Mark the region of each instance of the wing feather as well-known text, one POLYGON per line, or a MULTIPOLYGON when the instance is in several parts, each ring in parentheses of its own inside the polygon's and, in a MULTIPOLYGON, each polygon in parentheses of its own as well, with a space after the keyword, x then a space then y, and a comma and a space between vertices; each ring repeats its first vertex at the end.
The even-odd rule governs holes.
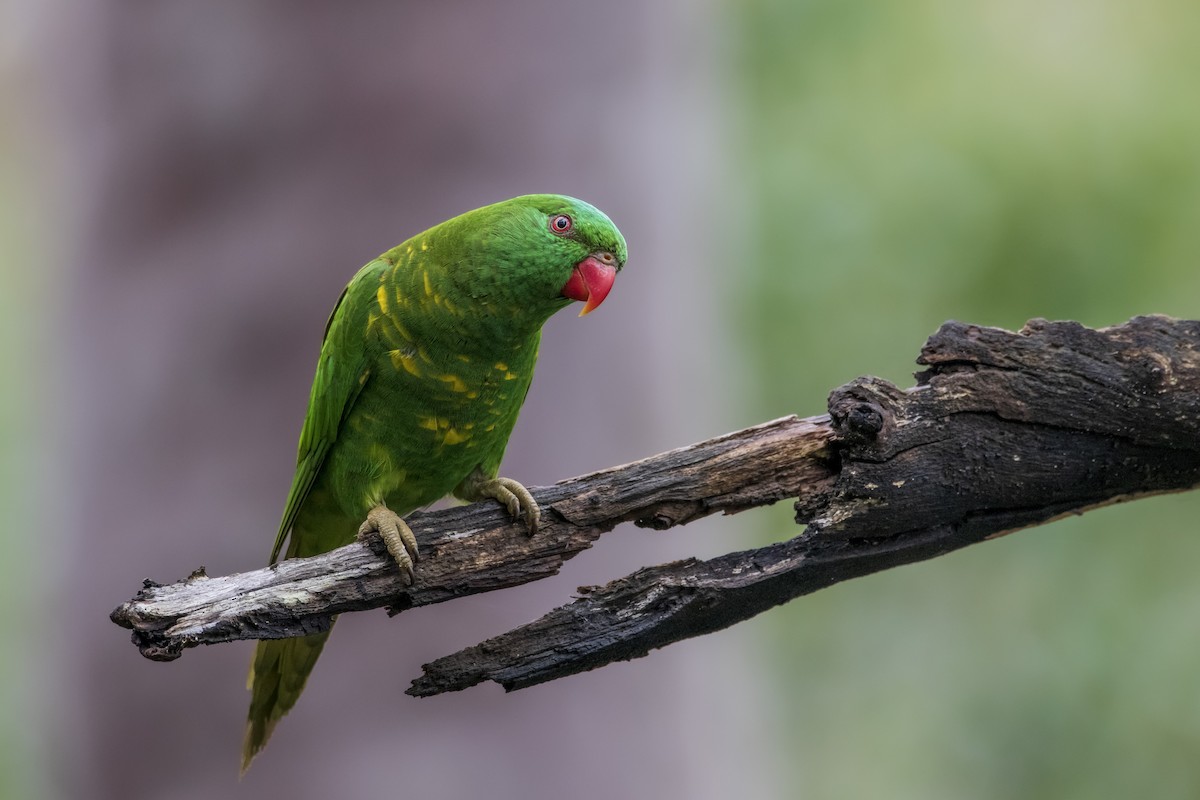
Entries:
POLYGON ((317 478, 342 424, 371 375, 363 345, 365 332, 358 328, 365 323, 358 300, 364 289, 370 296, 379 269, 387 265, 377 259, 364 267, 344 289, 327 322, 322 347, 298 446, 297 466, 271 553, 270 563, 275 563, 317 478))

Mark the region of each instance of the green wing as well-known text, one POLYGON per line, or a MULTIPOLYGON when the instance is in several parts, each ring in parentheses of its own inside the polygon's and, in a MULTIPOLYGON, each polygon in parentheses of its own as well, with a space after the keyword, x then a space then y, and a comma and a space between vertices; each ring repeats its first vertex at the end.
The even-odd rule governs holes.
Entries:
POLYGON ((363 344, 363 332, 359 327, 366 322, 362 306, 369 301, 370 288, 377 279, 378 270, 387 267, 383 261, 375 260, 360 270, 343 291, 328 320, 307 411, 300 434, 296 470, 271 554, 270 563, 275 563, 284 544, 334 442, 341 426, 369 377, 370 372, 363 344))

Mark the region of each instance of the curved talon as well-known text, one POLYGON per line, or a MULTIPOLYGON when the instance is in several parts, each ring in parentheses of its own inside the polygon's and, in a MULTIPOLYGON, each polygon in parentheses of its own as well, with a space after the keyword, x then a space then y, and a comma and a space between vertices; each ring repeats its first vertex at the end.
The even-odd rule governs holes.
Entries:
POLYGON ((522 484, 512 479, 499 477, 480 484, 479 491, 481 496, 494 498, 503 504, 515 520, 524 517, 530 535, 536 534, 540 521, 540 508, 530 492, 522 484))
POLYGON ((419 557, 417 541, 411 529, 401 517, 382 504, 371 509, 358 531, 358 538, 364 538, 373 532, 377 532, 400 569, 405 586, 411 586, 414 580, 414 563, 419 557))

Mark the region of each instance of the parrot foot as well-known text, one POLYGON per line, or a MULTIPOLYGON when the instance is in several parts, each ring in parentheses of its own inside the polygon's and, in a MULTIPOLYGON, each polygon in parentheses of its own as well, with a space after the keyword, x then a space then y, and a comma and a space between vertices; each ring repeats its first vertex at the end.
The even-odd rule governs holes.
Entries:
POLYGON ((479 496, 497 500, 504 505, 515 520, 524 518, 530 535, 537 533, 541 515, 540 508, 530 492, 522 484, 512 479, 500 477, 479 483, 477 490, 479 496))
POLYGON ((406 586, 412 585, 414 578, 414 562, 419 558, 417 542, 411 529, 405 520, 382 504, 371 509, 358 531, 358 538, 363 539, 373 532, 378 533, 400 570, 406 586))

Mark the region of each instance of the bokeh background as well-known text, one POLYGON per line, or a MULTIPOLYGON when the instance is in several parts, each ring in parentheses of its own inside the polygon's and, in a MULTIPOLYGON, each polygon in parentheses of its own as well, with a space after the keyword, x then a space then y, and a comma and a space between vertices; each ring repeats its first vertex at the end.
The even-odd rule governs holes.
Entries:
POLYGON ((1197 492, 1122 505, 821 592, 728 631, 511 696, 492 686, 419 702, 401 694, 422 663, 537 616, 573 591, 670 558, 711 554, 795 535, 787 505, 660 534, 621 529, 569 564, 559 579, 387 619, 381 612, 343 618, 302 700, 243 782, 235 781, 249 643, 203 649, 167 666, 144 661, 105 616, 147 577, 173 581, 202 563, 215 575, 263 563, 287 487, 322 324, 340 288, 361 263, 405 237, 465 209, 532 190, 574 193, 607 210, 628 236, 631 263, 600 314, 551 320, 534 389, 509 449, 506 474, 540 485, 788 413, 820 414, 828 389, 864 373, 907 384, 920 343, 948 317, 1017 329, 1032 316, 1108 325, 1145 312, 1200 317, 1200 6, 1186 1, 722 0, 564 4, 542 0, 335 4, 307 0, 168 4, 10 0, 0 4, 0 479, 0 626, 0 798, 421 797, 1192 798, 1200 791, 1200 671, 1197 492))

